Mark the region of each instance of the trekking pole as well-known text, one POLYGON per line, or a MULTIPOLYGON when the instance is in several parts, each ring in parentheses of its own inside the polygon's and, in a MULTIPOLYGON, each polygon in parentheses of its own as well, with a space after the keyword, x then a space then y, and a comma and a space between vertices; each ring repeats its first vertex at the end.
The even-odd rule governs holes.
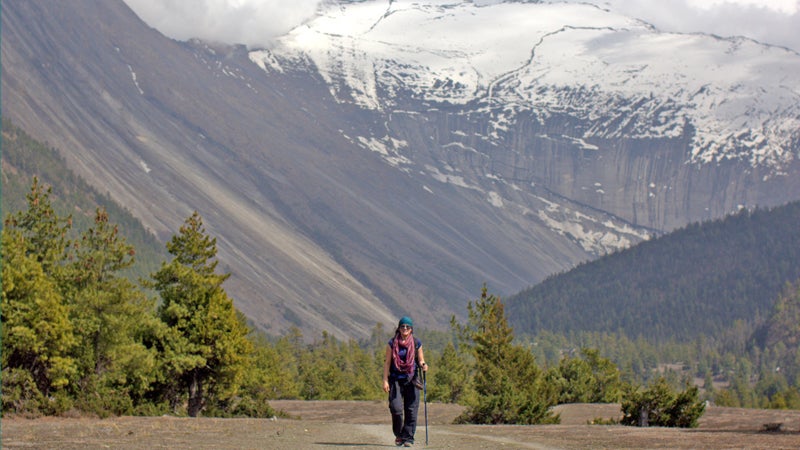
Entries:
POLYGON ((423 371, 423 394, 424 404, 425 426, 425 433, 426 437, 425 444, 427 447, 428 443, 428 428, 427 405, 426 392, 427 388, 426 377, 426 373, 427 372, 423 371))

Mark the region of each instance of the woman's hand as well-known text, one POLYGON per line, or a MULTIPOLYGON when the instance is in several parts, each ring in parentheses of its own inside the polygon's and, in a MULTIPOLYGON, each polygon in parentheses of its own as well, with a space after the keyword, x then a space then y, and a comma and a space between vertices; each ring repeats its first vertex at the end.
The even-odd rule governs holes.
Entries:
POLYGON ((383 389, 385 393, 388 393, 390 389, 389 383, 388 380, 384 379, 383 382, 383 389))

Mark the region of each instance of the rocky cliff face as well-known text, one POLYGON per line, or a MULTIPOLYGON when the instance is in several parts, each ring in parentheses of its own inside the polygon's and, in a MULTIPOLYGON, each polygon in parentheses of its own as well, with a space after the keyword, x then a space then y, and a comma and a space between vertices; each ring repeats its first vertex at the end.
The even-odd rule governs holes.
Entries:
POLYGON ((310 60, 305 70, 321 74, 338 100, 381 112, 388 117, 388 140, 407 134, 407 124, 392 127, 395 116, 406 115, 427 139, 394 149, 401 155, 408 148, 427 147, 437 161, 464 160, 452 168, 526 189, 531 183, 585 205, 617 215, 634 224, 666 231, 691 221, 715 218, 741 207, 782 203, 794 199, 799 189, 797 145, 800 140, 800 86, 794 74, 800 69, 800 55, 787 49, 772 47, 742 38, 721 39, 709 35, 662 33, 643 23, 588 4, 536 3, 512 2, 481 6, 468 2, 437 1, 427 2, 348 2, 322 9, 317 18, 283 36, 272 50, 251 52, 251 58, 269 72, 310 60))
MULTIPOLYGON (((494 293, 510 294, 585 260, 633 244, 658 231, 725 214, 740 206, 773 205, 799 198, 797 108, 759 98, 784 115, 749 112, 771 126, 732 127, 713 115, 700 120, 689 113, 692 108, 674 99, 689 88, 662 89, 650 98, 645 88, 627 92, 636 77, 629 62, 613 74, 628 73, 613 96, 597 82, 542 82, 552 75, 533 55, 546 56, 547 36, 577 38, 553 31, 575 29, 553 21, 559 28, 530 36, 524 57, 501 45, 504 39, 524 40, 512 32, 496 33, 498 47, 438 49, 412 51, 388 38, 409 24, 392 20, 416 16, 419 25, 434 16, 467 21, 469 3, 445 9, 435 1, 421 9, 397 0, 369 15, 349 8, 376 8, 377 2, 343 3, 285 37, 274 49, 248 52, 244 47, 168 40, 142 22, 120 1, 51 2, 14 0, 2 2, 2 114, 31 134, 61 150, 74 170, 130 209, 157 235, 166 241, 195 209, 218 241, 222 269, 233 274, 226 287, 240 309, 261 329, 280 334, 295 324, 311 336, 324 329, 340 337, 365 337, 377 321, 391 326, 399 315, 412 314, 424 328, 444 325, 452 314, 461 315, 485 282, 494 293), (366 17, 363 31, 348 19, 366 17), (718 141, 707 138, 713 129, 722 130, 718 141), (731 139, 751 144, 724 147, 731 139), (301 39, 305 32, 328 39, 301 39)), ((637 23, 596 10, 550 11, 563 17, 580 17, 582 32, 600 29, 596 20, 611 20, 606 28, 634 29, 637 23)), ((761 46, 778 74, 797 68, 796 54, 775 56, 778 50, 761 46)), ((589 40, 600 52, 613 35, 595 35, 589 40)), ((784 79, 782 92, 797 96, 800 89, 784 79)), ((694 108, 712 101, 698 93, 694 108)), ((639 77, 663 74, 639 67, 639 77)), ((734 100, 720 94, 718 104, 734 100)), ((502 7, 538 7, 516 3, 502 7)))
MULTIPOLYGON (((744 207, 780 205, 795 198, 800 187, 798 160, 794 159, 776 168, 736 158, 727 158, 707 163, 689 162, 694 130, 689 126, 681 136, 654 138, 599 138, 585 139, 580 131, 591 123, 564 116, 550 117, 542 123, 527 117, 519 117, 512 130, 503 133, 498 141, 487 142, 479 137, 491 126, 491 118, 462 111, 454 115, 438 113, 417 115, 410 124, 402 119, 391 120, 391 130, 402 136, 408 134, 410 128, 421 127, 417 134, 436 137, 432 140, 415 142, 414 148, 427 148, 435 161, 447 161, 449 165, 443 169, 473 175, 469 182, 487 178, 491 185, 505 184, 505 190, 521 190, 533 195, 543 192, 596 211, 603 211, 635 226, 665 232, 692 222, 718 218, 744 207)), ((573 237, 597 255, 620 248, 613 243, 607 246, 590 238, 573 237)), ((504 193, 501 197, 510 200, 514 194, 504 193)))

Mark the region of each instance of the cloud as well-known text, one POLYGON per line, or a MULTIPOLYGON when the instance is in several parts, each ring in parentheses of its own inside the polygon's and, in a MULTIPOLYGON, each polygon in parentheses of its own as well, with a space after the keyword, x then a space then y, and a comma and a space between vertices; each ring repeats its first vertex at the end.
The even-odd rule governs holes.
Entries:
POLYGON ((646 21, 662 31, 687 33, 702 32, 724 37, 743 36, 768 44, 787 47, 800 52, 800 34, 796 31, 800 22, 800 0, 671 0, 667 1, 635 0, 599 0, 596 4, 614 11, 646 21))
MULTIPOLYGON (((313 16, 322 0, 124 0, 145 22, 171 38, 185 40, 196 37, 211 41, 244 44, 251 48, 267 48, 272 40, 313 16)), ((662 31, 691 33, 702 32, 724 36, 744 36, 769 44, 784 46, 800 52, 800 34, 796 31, 800 21, 800 0, 588 0, 600 6, 650 23, 662 31)), ((478 5, 499 4, 502 0, 472 0, 478 5)), ((587 0, 565 0, 580 2, 587 0)))
POLYGON ((275 37, 285 33, 314 15, 321 0, 129 0, 123 0, 146 23, 170 38, 183 41, 195 38, 232 44, 244 44, 251 48, 266 48, 275 37))

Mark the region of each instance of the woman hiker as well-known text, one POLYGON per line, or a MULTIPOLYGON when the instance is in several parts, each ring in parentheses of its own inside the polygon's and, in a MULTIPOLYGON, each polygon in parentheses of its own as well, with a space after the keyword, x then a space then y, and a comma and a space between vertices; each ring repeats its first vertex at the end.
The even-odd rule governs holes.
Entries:
POLYGON ((426 372, 428 367, 425 361, 421 341, 413 336, 413 323, 410 317, 402 317, 399 322, 398 327, 393 338, 389 340, 386 350, 383 374, 383 390, 389 394, 389 407, 392 418, 392 426, 395 439, 395 445, 409 447, 413 446, 416 427, 420 395, 418 390, 422 388, 421 374, 417 374, 417 366, 426 372), (415 386, 415 375, 417 381, 415 386))

